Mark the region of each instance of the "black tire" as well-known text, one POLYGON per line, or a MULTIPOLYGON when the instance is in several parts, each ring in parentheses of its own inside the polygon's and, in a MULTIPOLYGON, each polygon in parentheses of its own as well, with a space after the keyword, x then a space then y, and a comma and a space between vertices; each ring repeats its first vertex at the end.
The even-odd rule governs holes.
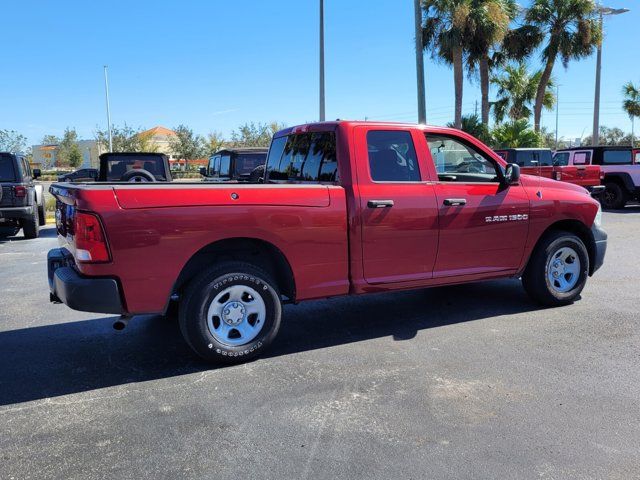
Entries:
POLYGON ((589 258, 587 250, 581 239, 572 233, 564 231, 555 231, 547 234, 540 239, 529 261, 522 278, 523 285, 526 291, 532 299, 546 306, 558 306, 572 303, 580 294, 587 281, 589 269, 589 258), (559 291, 550 281, 548 275, 548 268, 552 257, 563 247, 569 247, 576 252, 580 263, 580 268, 576 283, 571 289, 564 292, 559 291))
POLYGON ((607 182, 605 185, 605 189, 600 198, 603 207, 607 209, 623 209, 628 200, 628 196, 623 186, 616 182, 607 182))
POLYGON ((46 217, 45 208, 43 204, 42 204, 38 206, 38 218, 39 226, 43 226, 46 225, 46 217))
POLYGON ((33 239, 38 237, 39 233, 39 228, 38 209, 33 207, 33 212, 31 216, 27 219, 22 220, 22 227, 25 238, 29 239, 33 239))
MULTIPOLYGON (((205 270, 188 284, 183 298, 180 303, 179 320, 180 329, 185 340, 196 353, 207 361, 221 363, 242 363, 258 355, 265 350, 277 335, 281 323, 282 307, 280 297, 276 284, 267 273, 250 264, 239 262, 225 262, 205 270), (244 344, 235 346, 226 344, 213 335, 208 322, 223 322, 220 318, 207 319, 210 306, 218 295, 227 289, 236 285, 249 287, 260 295, 265 308, 265 314, 262 327, 257 336, 244 344)), ((244 317, 241 322, 249 321, 250 316, 244 317)))
POLYGON ((155 182, 156 180, 154 176, 147 170, 141 169, 134 169, 129 171, 122 175, 120 180, 126 182, 155 182))

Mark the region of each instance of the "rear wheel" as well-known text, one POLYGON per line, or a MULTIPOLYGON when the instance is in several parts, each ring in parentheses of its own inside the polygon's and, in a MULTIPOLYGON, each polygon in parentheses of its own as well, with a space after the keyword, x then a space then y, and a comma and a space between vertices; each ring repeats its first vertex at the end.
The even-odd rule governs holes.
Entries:
POLYGON ((30 239, 37 238, 39 234, 39 228, 38 209, 33 207, 33 212, 31 216, 27 219, 22 220, 22 226, 25 238, 30 239))
POLYGON ((43 204, 42 204, 38 206, 38 218, 39 226, 44 226, 46 223, 46 219, 45 208, 43 204))
POLYGON ((556 231, 545 235, 540 241, 530 259, 522 278, 524 288, 533 300, 545 305, 552 306, 566 305, 574 301, 580 294, 586 283, 589 270, 589 259, 587 250, 581 239, 575 235, 565 231, 556 231))
POLYGON ((601 196, 601 202, 604 208, 611 209, 623 209, 628 200, 627 194, 623 187, 619 183, 615 182, 609 182, 605 184, 605 190, 601 196))
POLYGON ((267 273, 252 265, 240 262, 227 262, 206 270, 189 283, 180 306, 179 322, 182 333, 186 341, 196 353, 206 360, 216 362, 241 363, 261 353, 273 340, 279 331, 282 310, 280 298, 276 285, 267 273))

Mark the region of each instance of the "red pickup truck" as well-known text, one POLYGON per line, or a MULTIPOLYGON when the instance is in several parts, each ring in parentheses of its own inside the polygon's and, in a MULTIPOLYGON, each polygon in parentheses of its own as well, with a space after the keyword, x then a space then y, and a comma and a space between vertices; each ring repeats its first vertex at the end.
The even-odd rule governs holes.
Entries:
POLYGON ((477 139, 454 129, 403 124, 341 121, 303 125, 283 130, 275 135, 268 154, 264 184, 80 184, 58 183, 49 189, 58 201, 56 224, 63 247, 49 252, 48 259, 51 300, 78 310, 119 314, 125 319, 137 314, 165 314, 172 303, 178 302, 180 328, 188 344, 206 360, 239 362, 261 353, 276 336, 281 322, 282 303, 322 298, 464 283, 497 278, 520 277, 530 297, 545 305, 564 305, 576 299, 590 276, 602 265, 606 248, 606 234, 600 227, 600 206, 582 187, 537 177, 521 176, 518 165, 508 164, 477 139))
POLYGON ((570 164, 566 155, 553 155, 551 149, 541 148, 513 148, 495 150, 507 163, 517 163, 521 168, 521 173, 540 176, 579 185, 585 188, 595 196, 601 194, 604 190, 602 183, 604 176, 600 166, 577 162, 570 164))

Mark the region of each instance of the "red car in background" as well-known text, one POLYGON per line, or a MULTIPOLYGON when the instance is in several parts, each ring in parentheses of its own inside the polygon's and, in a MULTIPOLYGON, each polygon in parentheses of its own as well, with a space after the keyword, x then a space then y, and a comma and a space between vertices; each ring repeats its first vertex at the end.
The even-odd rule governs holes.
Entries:
POLYGON ((578 185, 584 187, 594 195, 600 194, 605 189, 601 186, 603 174, 599 166, 589 164, 586 153, 576 155, 576 161, 569 163, 569 156, 553 154, 550 149, 540 148, 513 148, 495 150, 495 152, 508 162, 518 164, 521 168, 522 173, 539 176, 578 185))

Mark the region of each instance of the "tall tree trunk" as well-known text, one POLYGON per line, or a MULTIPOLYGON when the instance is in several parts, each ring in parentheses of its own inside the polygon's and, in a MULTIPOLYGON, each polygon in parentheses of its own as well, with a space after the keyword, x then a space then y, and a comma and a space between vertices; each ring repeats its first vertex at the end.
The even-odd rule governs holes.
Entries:
POLYGON ((461 123, 462 119, 462 109, 463 87, 463 53, 461 47, 454 47, 452 52, 454 73, 455 99, 455 117, 454 122, 455 128, 460 129, 462 125, 461 123))
POLYGON ((479 65, 480 82, 481 92, 481 116, 482 124, 488 127, 489 119, 489 112, 490 108, 489 101, 489 57, 485 54, 481 59, 479 65))
POLYGON ((542 115, 543 104, 545 93, 550 79, 554 64, 555 58, 549 58, 544 69, 538 85, 534 107, 534 128, 536 132, 540 132, 541 113, 542 115))

